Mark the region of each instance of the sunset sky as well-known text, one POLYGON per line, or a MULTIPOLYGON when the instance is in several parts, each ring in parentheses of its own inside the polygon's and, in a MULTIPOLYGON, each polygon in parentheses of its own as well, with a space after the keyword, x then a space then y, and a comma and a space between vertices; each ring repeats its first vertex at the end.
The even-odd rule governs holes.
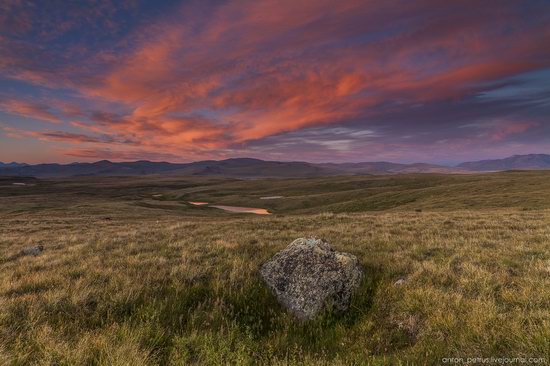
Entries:
POLYGON ((245 156, 272 160, 436 162, 445 164, 528 153, 550 153, 550 1, 335 0, 137 1, 0 1, 0 160, 33 163, 107 160, 147 160, 180 162, 245 156))

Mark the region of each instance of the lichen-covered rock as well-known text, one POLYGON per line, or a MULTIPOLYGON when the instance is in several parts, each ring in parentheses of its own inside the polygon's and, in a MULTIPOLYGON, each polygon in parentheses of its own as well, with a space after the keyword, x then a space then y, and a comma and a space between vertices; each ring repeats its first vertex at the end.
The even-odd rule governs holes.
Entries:
POLYGON ((362 273, 357 258, 351 254, 334 251, 329 244, 320 239, 310 238, 298 238, 285 249, 277 254, 261 266, 260 273, 263 279, 276 296, 279 302, 292 312, 295 316, 301 319, 313 319, 326 306, 330 306, 333 311, 343 312, 348 309, 353 292, 358 288, 362 277, 362 273))

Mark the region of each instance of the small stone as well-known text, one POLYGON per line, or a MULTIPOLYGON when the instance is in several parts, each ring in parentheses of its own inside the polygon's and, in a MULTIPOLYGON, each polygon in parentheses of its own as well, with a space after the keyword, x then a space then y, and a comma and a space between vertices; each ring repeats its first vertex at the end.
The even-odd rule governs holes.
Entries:
POLYGON ((405 280, 403 279, 398 279, 394 284, 394 286, 398 287, 403 285, 405 282, 405 280))
POLYGON ((21 256, 27 256, 31 255, 36 256, 40 254, 44 249, 45 248, 41 245, 38 246, 30 247, 22 249, 20 253, 21 256))
POLYGON ((316 238, 299 238, 294 241, 285 249, 277 254, 261 266, 260 273, 264 281, 275 295, 280 303, 284 306, 298 318, 303 320, 315 318, 326 306, 331 306, 332 311, 343 312, 347 310, 350 304, 352 295, 359 286, 362 278, 362 272, 356 257, 350 254, 334 251, 328 243, 316 238))

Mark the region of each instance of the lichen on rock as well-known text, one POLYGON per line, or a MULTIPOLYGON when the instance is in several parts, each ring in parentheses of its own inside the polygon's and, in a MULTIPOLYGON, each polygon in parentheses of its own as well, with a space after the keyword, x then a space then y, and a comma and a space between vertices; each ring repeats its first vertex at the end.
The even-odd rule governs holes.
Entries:
POLYGON ((362 272, 357 259, 354 255, 336 251, 327 243, 320 239, 314 238, 299 238, 294 241, 284 250, 276 254, 267 262, 260 267, 260 274, 265 282, 280 302, 299 319, 313 319, 328 305, 333 311, 342 312, 347 310, 350 304, 352 295, 359 286, 362 278, 362 272))

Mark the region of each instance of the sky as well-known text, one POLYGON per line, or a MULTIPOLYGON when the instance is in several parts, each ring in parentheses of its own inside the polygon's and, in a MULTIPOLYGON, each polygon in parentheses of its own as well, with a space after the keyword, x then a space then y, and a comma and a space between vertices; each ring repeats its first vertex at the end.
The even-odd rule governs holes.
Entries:
POLYGON ((164 1, 112 0, 78 1, 49 0, 43 1, 2 0, 0 4, 0 160, 33 163, 109 160, 116 161, 143 160, 180 162, 238 157, 319 162, 353 162, 366 161, 425 162, 448 164, 528 153, 550 153, 550 0, 231 0, 164 1))

